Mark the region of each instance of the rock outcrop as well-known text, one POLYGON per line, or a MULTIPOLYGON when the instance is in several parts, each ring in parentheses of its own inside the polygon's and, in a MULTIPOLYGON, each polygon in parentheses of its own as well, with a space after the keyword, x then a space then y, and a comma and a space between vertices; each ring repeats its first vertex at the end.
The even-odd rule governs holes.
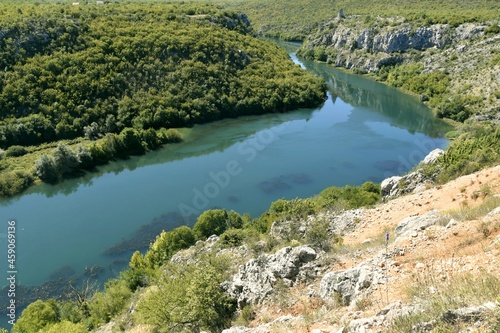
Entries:
MULTIPOLYGON (((384 199, 399 196, 405 194, 418 192, 424 189, 428 184, 432 184, 437 175, 427 175, 418 170, 403 176, 395 176, 384 179, 381 183, 381 194, 384 199)), ((440 156, 444 155, 444 150, 438 148, 431 151, 421 162, 421 164, 430 164, 435 163, 440 156)))
POLYGON ((342 305, 354 305, 359 300, 369 295, 371 291, 370 287, 382 284, 387 283, 387 276, 384 271, 384 263, 387 259, 383 253, 382 252, 370 259, 365 261, 354 267, 344 270, 330 272, 324 275, 320 283, 319 290, 319 297, 326 301, 340 301, 342 305))
POLYGON ((404 219, 398 224, 395 230, 395 233, 398 238, 396 242, 404 238, 414 236, 418 231, 423 230, 431 226, 436 224, 442 217, 440 214, 439 210, 432 210, 421 216, 411 216, 404 219))
POLYGON ((424 158, 424 160, 420 163, 425 164, 430 164, 435 163, 440 156, 444 155, 445 151, 439 148, 437 148, 433 150, 424 158))
MULTIPOLYGON (((287 285, 292 286, 295 281, 308 277, 303 274, 306 269, 305 265, 314 261, 317 256, 316 252, 311 248, 306 246, 294 247, 285 247, 273 254, 264 254, 254 259, 249 260, 245 265, 240 266, 239 271, 234 277, 232 281, 227 281, 223 283, 223 287, 230 296, 237 300, 238 306, 241 308, 246 305, 258 304, 264 301, 267 296, 271 294, 278 280, 282 280, 287 285)), ((311 272, 314 274, 314 267, 311 272)))
MULTIPOLYGON (((496 97, 500 88, 500 66, 496 65, 498 61, 496 55, 500 50, 500 35, 491 29, 499 24, 499 20, 479 23, 464 23, 457 26, 446 24, 427 24, 406 22, 401 18, 388 18, 364 16, 349 16, 342 19, 337 17, 319 28, 317 32, 309 36, 299 51, 303 56, 326 62, 335 66, 354 70, 358 73, 376 72, 385 67, 403 64, 418 64, 423 67, 422 74, 437 73, 445 73, 450 80, 447 84, 447 95, 452 96, 458 100, 471 98, 481 100, 481 102, 468 104, 467 108, 475 115, 471 116, 479 121, 500 121, 500 100, 496 97)), ((421 93, 421 100, 429 100, 428 94, 421 93)))
POLYGON ((369 72, 377 70, 384 66, 402 62, 406 58, 400 54, 410 50, 416 50, 420 51, 432 48, 443 49, 453 44, 457 44, 464 40, 476 39, 484 35, 484 30, 487 26, 468 24, 463 24, 457 27, 446 24, 437 24, 426 26, 418 26, 391 18, 384 19, 380 18, 370 24, 359 22, 359 18, 354 15, 345 19, 336 18, 320 29, 317 33, 310 36, 306 43, 306 47, 324 46, 335 50, 335 56, 330 56, 329 62, 341 67, 352 68, 360 68, 369 72))

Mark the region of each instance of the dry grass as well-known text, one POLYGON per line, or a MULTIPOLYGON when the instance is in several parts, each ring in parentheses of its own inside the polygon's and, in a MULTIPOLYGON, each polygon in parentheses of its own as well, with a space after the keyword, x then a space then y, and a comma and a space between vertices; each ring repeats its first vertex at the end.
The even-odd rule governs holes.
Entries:
MULTIPOLYGON (((487 302, 500 302, 500 281, 499 277, 483 271, 476 274, 464 273, 454 275, 444 279, 440 274, 432 269, 428 269, 415 276, 413 283, 409 285, 406 291, 409 296, 419 303, 423 305, 422 311, 418 313, 414 313, 396 318, 390 325, 388 332, 411 332, 416 324, 429 322, 436 320, 433 332, 460 332, 467 324, 460 322, 448 323, 440 321, 440 316, 447 311, 465 307, 481 305, 487 302)), ((498 328, 499 311, 484 312, 484 316, 480 319, 482 328, 480 332, 497 332, 494 327, 498 328)))

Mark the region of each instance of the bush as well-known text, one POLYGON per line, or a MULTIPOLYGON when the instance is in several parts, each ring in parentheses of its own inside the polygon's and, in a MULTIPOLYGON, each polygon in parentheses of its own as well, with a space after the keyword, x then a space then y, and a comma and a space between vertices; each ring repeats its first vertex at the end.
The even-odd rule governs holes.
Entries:
MULTIPOLYGON (((147 252, 144 257, 146 266, 152 268, 158 267, 166 263, 172 256, 174 254, 180 250, 187 248, 196 242, 195 235, 189 227, 185 226, 182 226, 168 232, 163 231, 156 239, 147 252)), ((135 254, 131 261, 131 267, 141 267, 141 261, 135 254)))
POLYGON ((341 235, 334 234, 330 236, 329 233, 328 228, 330 224, 327 220, 323 219, 319 219, 314 221, 308 230, 305 236, 308 243, 314 247, 322 250, 327 251, 331 250, 332 246, 342 245, 343 241, 341 235))
POLYGON ((175 332, 199 330, 207 330, 213 332, 219 332, 230 325, 231 319, 235 309, 235 305, 228 295, 224 293, 220 285, 225 278, 215 268, 209 265, 204 264, 195 266, 182 266, 172 265, 168 267, 158 286, 149 290, 139 304, 135 315, 137 320, 154 326, 162 332, 175 332))
POLYGON ((33 184, 34 178, 32 174, 28 172, 21 170, 14 170, 16 171, 6 172, 0 174, 0 196, 10 196, 21 192, 33 184))
POLYGON ((223 247, 233 247, 240 246, 243 242, 247 236, 247 232, 245 230, 239 229, 228 229, 221 235, 219 241, 223 247))
POLYGON ((5 154, 8 157, 17 157, 25 155, 27 152, 26 148, 22 146, 16 145, 15 145, 8 148, 5 154))
POLYGON ((315 203, 310 199, 300 199, 296 198, 291 200, 280 199, 272 203, 270 207, 270 211, 275 212, 279 217, 284 219, 295 218, 304 218, 314 213, 315 211, 315 203))
POLYGON ((35 161, 35 173, 42 181, 50 183, 54 183, 58 181, 61 176, 58 171, 54 157, 44 154, 35 161))
POLYGON ((193 227, 193 231, 198 239, 211 237, 209 236, 214 235, 220 235, 228 228, 229 224, 229 217, 227 211, 222 209, 215 209, 211 210, 208 210, 204 212, 198 217, 197 221, 193 227))
POLYGON ((167 143, 177 143, 182 141, 182 137, 179 131, 175 129, 169 129, 162 133, 163 134, 162 138, 162 142, 167 143))
POLYGON ((380 194, 380 185, 371 182, 367 182, 362 185, 357 187, 348 185, 342 188, 336 187, 331 187, 322 191, 317 199, 319 207, 324 208, 349 209, 373 205, 379 201, 381 197, 380 194))
POLYGON ((67 321, 62 321, 62 322, 52 325, 48 326, 47 328, 43 330, 43 333, 60 333, 64 332, 65 333, 88 333, 88 331, 86 327, 81 323, 74 323, 67 321))
POLYGON ((145 150, 144 146, 142 144, 141 138, 139 134, 135 129, 131 128, 125 128, 120 134, 120 139, 122 143, 122 147, 124 155, 137 154, 143 154, 145 150))
POLYGON ((54 324, 59 322, 59 317, 57 304, 55 300, 51 299, 47 301, 38 300, 28 305, 21 315, 12 329, 12 333, 31 333, 40 331, 50 324, 54 324))
POLYGON ((239 229, 243 228, 244 223, 242 217, 236 212, 232 210, 229 212, 228 213, 228 228, 232 228, 239 229))
POLYGON ((485 34, 496 34, 500 33, 500 26, 498 24, 494 24, 489 26, 484 30, 485 34))
POLYGON ((79 166, 80 162, 78 158, 76 153, 70 149, 67 145, 60 143, 54 150, 52 154, 53 155, 55 164, 59 178, 63 179, 62 178, 65 174, 70 174, 79 166))
POLYGON ((89 322, 95 327, 108 322, 123 310, 125 305, 131 297, 132 293, 127 284, 124 280, 111 280, 106 283, 105 292, 96 292, 90 300, 88 304, 90 312, 89 322))

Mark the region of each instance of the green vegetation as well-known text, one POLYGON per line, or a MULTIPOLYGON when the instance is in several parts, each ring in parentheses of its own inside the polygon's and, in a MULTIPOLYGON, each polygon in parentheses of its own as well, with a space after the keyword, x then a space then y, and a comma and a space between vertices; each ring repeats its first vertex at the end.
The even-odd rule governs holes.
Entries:
MULTIPOLYGON (((374 183, 368 182, 360 186, 331 187, 312 198, 287 200, 281 199, 271 204, 270 209, 256 218, 221 209, 208 210, 199 216, 193 228, 182 226, 170 231, 163 231, 143 255, 137 250, 131 257, 128 269, 121 273, 119 278, 107 282, 103 291, 95 291, 88 283, 79 288, 73 288, 73 300, 68 302, 58 302, 54 300, 38 301, 28 306, 14 326, 14 333, 55 331, 64 328, 65 332, 84 332, 98 327, 121 315, 125 315, 132 299, 136 302, 136 312, 130 320, 137 324, 150 324, 160 332, 180 332, 196 328, 219 332, 235 320, 235 304, 221 288, 221 283, 228 279, 235 266, 231 258, 217 257, 204 253, 196 256, 195 264, 190 264, 181 260, 169 261, 178 251, 192 247, 189 251, 196 251, 196 241, 205 239, 213 234, 221 235, 216 245, 219 249, 246 244, 249 248, 256 247, 259 240, 267 244, 256 252, 273 251, 280 243, 268 235, 271 222, 278 220, 295 221, 328 208, 339 210, 375 204, 380 198, 380 187, 374 183)), ((329 221, 322 220, 315 223, 306 235, 294 234, 289 240, 292 245, 308 244, 326 252, 342 244, 342 236, 328 234, 329 221)), ((241 320, 249 320, 252 312, 248 308, 241 316, 241 320)))
POLYGON ((419 167, 424 173, 429 175, 438 174, 437 182, 442 184, 461 176, 466 175, 497 164, 500 162, 500 131, 496 125, 491 123, 486 122, 478 123, 470 122, 459 127, 455 135, 456 137, 447 149, 445 154, 437 159, 437 163, 419 167))
POLYGON ((246 15, 221 10, 209 5, 162 4, 140 3, 75 6, 54 3, 44 5, 0 5, 2 34, 0 41, 0 96, 0 146, 3 150, 0 168, 0 194, 6 196, 20 191, 33 182, 22 180, 15 168, 28 172, 44 181, 55 182, 102 163, 155 149, 168 142, 176 142, 181 139, 178 133, 164 130, 231 117, 280 111, 320 104, 325 98, 325 85, 323 81, 302 70, 288 59, 286 52, 271 43, 253 38, 246 15), (64 160, 70 164, 61 165, 56 157, 40 151, 61 139, 81 143, 80 159, 64 160), (13 178, 24 186, 9 186, 13 178))
POLYGON ((218 332, 229 326, 236 306, 226 293, 221 289, 220 285, 224 280, 224 275, 213 266, 202 263, 196 266, 171 265, 166 267, 166 272, 154 287, 147 290, 137 309, 136 319, 140 322, 150 324, 157 328, 159 332, 183 332, 187 330, 197 331, 202 330, 209 330, 213 332, 218 332))
POLYGON ((278 0, 273 1, 263 0, 234 1, 224 0, 213 0, 214 3, 220 4, 226 8, 246 13, 249 17, 255 30, 261 35, 291 40, 303 40, 322 24, 337 16, 340 9, 344 10, 345 15, 366 15, 366 22, 374 21, 374 17, 378 16, 391 17, 403 17, 407 21, 416 22, 425 25, 433 23, 448 23, 454 25, 466 22, 473 22, 498 18, 498 5, 493 1, 483 1, 479 0, 465 1, 442 0, 438 2, 430 0, 416 2, 408 0, 398 1, 380 0, 371 2, 368 7, 364 1, 348 0, 321 0, 312 2, 305 0, 290 1, 278 0))

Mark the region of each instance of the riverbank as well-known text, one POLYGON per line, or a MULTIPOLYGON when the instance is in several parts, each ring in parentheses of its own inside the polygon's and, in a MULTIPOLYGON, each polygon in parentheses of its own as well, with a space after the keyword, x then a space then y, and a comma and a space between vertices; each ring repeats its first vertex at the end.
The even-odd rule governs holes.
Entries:
MULTIPOLYGON (((299 332, 339 332, 347 329, 351 332, 407 332, 414 327, 428 327, 423 330, 446 329, 452 332, 474 327, 484 332, 497 327, 500 311, 497 297, 500 279, 499 262, 500 215, 497 208, 500 204, 500 165, 436 186, 429 185, 415 192, 372 207, 343 211, 328 211, 303 218, 296 216, 287 220, 274 222, 268 238, 260 239, 258 247, 265 248, 270 241, 274 250, 255 253, 255 240, 246 239, 236 247, 224 245, 225 236, 211 238, 175 255, 165 267, 201 265, 207 256, 213 261, 221 260, 229 271, 224 287, 232 297, 236 297, 239 311, 230 328, 222 331, 226 333, 299 332), (311 232, 322 221, 326 222, 327 235, 311 237, 311 232), (293 236, 287 226, 295 223, 301 226, 293 236), (474 319, 470 320, 469 313, 474 313, 474 319)), ((119 325, 127 332, 154 332, 154 325, 140 325, 140 317, 127 312, 94 332, 110 332, 119 325)), ((131 304, 135 311, 142 310, 141 305, 155 287, 149 287, 139 291, 131 304)))
POLYGON ((165 4, 152 7, 145 4, 107 4, 101 7, 51 3, 38 6, 3 4, 2 8, 9 13, 18 9, 18 14, 2 16, 3 32, 0 36, 0 45, 5 45, 5 52, 0 55, 0 63, 4 69, 0 94, 0 108, 5 111, 0 117, 0 197, 7 197, 21 192, 39 180, 54 183, 70 177, 77 177, 97 165, 156 149, 166 142, 178 141, 178 135, 169 135, 166 131, 239 116, 286 112, 300 108, 322 105, 326 97, 325 82, 294 65, 282 49, 252 36, 250 23, 245 15, 226 12, 211 6, 165 4), (68 149, 67 142, 79 142, 77 149, 68 149), (46 154, 50 148, 55 148, 53 152, 46 154))

